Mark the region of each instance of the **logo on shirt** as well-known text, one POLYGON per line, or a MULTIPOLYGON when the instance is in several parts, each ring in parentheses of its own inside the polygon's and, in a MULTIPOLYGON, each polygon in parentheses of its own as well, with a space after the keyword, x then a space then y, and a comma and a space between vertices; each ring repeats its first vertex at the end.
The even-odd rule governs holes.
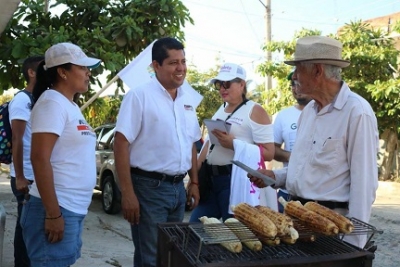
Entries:
POLYGON ((80 133, 81 131, 81 135, 88 135, 95 136, 95 134, 93 130, 87 123, 85 120, 79 120, 77 127, 77 129, 80 133))
POLYGON ((190 105, 184 105, 184 109, 189 111, 193 111, 194 110, 192 106, 190 105))
POLYGON ((295 123, 291 124, 290 128, 293 130, 296 130, 297 129, 297 125, 298 124, 295 123))

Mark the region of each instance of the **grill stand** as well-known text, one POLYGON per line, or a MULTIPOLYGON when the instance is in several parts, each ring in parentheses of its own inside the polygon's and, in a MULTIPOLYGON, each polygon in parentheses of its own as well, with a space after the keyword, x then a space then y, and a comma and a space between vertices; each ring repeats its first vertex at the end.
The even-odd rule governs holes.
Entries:
POLYGON ((184 267, 188 266, 227 267, 225 266, 240 267, 250 266, 287 267, 372 267, 372 262, 374 258, 374 254, 370 252, 357 248, 337 238, 330 237, 317 239, 314 243, 308 244, 300 242, 296 245, 280 245, 276 247, 269 247, 265 246, 261 252, 253 252, 244 247, 242 252, 237 254, 229 252, 224 248, 217 244, 212 244, 208 245, 193 233, 191 229, 192 224, 184 223, 167 223, 159 225, 157 264, 160 267, 184 267))

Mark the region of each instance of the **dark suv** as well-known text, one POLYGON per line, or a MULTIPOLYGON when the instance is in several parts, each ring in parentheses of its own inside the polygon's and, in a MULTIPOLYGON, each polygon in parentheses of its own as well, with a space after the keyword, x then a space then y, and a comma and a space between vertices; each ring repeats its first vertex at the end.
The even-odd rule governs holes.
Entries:
MULTIPOLYGON (((115 124, 106 124, 96 128, 95 131, 97 136, 96 149, 96 167, 97 175, 96 188, 102 192, 102 206, 104 211, 109 214, 114 214, 119 212, 121 208, 121 195, 115 167, 113 150, 114 132, 115 124)), ((203 143, 202 138, 196 142, 197 151, 200 151, 203 143)))

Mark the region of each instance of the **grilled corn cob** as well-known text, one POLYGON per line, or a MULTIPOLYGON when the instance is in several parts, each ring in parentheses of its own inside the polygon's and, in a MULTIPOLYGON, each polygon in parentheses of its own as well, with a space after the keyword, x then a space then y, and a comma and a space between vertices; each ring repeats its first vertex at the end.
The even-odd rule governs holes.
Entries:
MULTIPOLYGON (((242 245, 239 239, 238 239, 227 242, 222 242, 221 245, 230 251, 234 253, 238 253, 242 251, 242 245)), ((199 220, 204 224, 221 224, 221 223, 218 219, 214 218, 208 218, 207 216, 204 216, 199 218, 199 220)), ((209 232, 209 234, 218 236, 218 233, 206 229, 205 230, 209 232)), ((226 229, 224 229, 224 231, 231 230, 228 228, 226 229)), ((234 233, 231 234, 234 235, 234 233)))
POLYGON ((330 209, 315 202, 308 202, 303 206, 306 208, 317 213, 318 214, 327 218, 333 222, 338 226, 340 232, 345 233, 347 234, 352 232, 354 230, 354 226, 352 222, 344 216, 330 209))
POLYGON ((298 239, 294 239, 290 237, 282 237, 281 240, 283 243, 290 244, 295 244, 297 240, 298 239))
POLYGON ((256 233, 259 237, 274 238, 277 233, 277 229, 274 223, 265 215, 261 213, 255 208, 251 206, 246 203, 241 203, 236 206, 232 207, 235 217, 241 222, 247 226, 256 233))
POLYGON ((305 223, 310 229, 327 235, 335 235, 339 233, 339 228, 330 220, 312 211, 307 209, 298 201, 294 201, 286 202, 281 196, 278 200, 284 207, 285 213, 298 219, 305 223))
POLYGON ((224 221, 225 225, 232 230, 241 241, 244 245, 245 245, 250 249, 254 251, 260 251, 262 248, 262 244, 254 234, 245 226, 236 219, 234 218, 230 218, 224 221))
POLYGON ((301 224, 299 220, 293 220, 294 228, 298 230, 299 232, 303 232, 303 234, 299 236, 298 240, 300 241, 307 242, 313 242, 316 240, 316 236, 311 232, 306 230, 309 228, 304 229, 307 227, 302 224, 301 224))
POLYGON ((260 237, 261 242, 262 242, 267 245, 270 246, 275 246, 279 245, 281 240, 280 239, 279 237, 272 238, 260 237))
POLYGON ((267 207, 263 206, 256 206, 255 208, 265 215, 274 223, 277 228, 277 235, 283 237, 281 236, 285 236, 290 235, 290 238, 295 240, 299 237, 298 233, 293 227, 293 223, 292 219, 288 216, 284 214, 275 211, 267 207))

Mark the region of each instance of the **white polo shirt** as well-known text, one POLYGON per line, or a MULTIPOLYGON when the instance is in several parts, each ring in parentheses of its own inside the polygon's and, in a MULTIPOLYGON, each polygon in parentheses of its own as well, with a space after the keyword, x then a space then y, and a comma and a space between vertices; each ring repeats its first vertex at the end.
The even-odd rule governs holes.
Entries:
MULTIPOLYGON (((22 92, 15 95, 13 99, 11 100, 8 108, 9 110, 9 120, 11 125, 12 120, 21 120, 26 122, 26 125, 23 137, 23 169, 25 178, 32 181, 34 177, 32 165, 30 160, 31 142, 31 124, 30 120, 31 110, 31 99, 26 93, 22 92)), ((16 176, 15 171, 14 165, 12 162, 10 165, 10 176, 14 177, 16 176)))
POLYGON ((177 91, 177 96, 174 101, 167 90, 160 84, 155 77, 148 82, 130 90, 125 96, 121 104, 115 131, 123 134, 130 144, 130 165, 148 171, 154 171, 170 175, 181 174, 187 172, 191 168, 192 152, 193 143, 201 138, 201 134, 195 108, 191 104, 191 94, 179 87, 177 91))

